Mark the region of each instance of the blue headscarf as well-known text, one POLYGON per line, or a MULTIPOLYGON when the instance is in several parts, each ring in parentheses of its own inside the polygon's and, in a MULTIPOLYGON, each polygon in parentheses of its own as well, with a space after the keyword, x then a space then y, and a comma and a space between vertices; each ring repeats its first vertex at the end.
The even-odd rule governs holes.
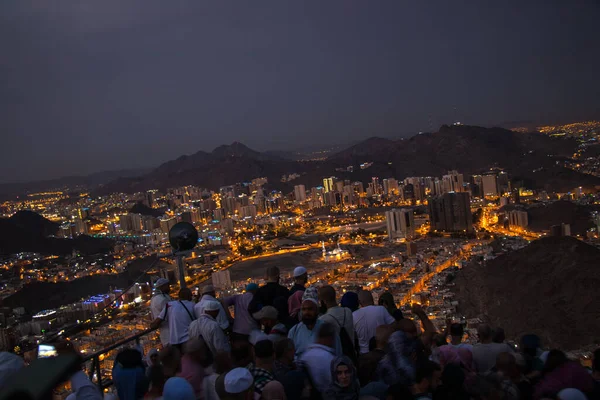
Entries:
POLYGON ((196 396, 193 389, 191 385, 186 379, 179 377, 172 377, 166 381, 163 391, 163 400, 196 400, 196 396))

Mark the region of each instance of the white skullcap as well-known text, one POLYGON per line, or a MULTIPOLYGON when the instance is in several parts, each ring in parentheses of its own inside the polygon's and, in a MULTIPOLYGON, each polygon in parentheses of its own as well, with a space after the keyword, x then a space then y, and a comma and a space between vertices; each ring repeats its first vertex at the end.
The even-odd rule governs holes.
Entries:
POLYGON ((158 288, 164 285, 169 284, 169 280, 164 278, 160 278, 154 283, 154 287, 157 288, 158 288))
POLYGON ((293 272, 293 276, 294 278, 307 274, 307 272, 306 268, 302 266, 299 266, 295 268, 293 272))
POLYGON ((246 368, 235 368, 226 374, 224 380, 224 388, 227 393, 232 394, 238 394, 243 392, 247 390, 251 387, 254 382, 253 376, 251 374, 246 368))
POLYGON ((216 301, 209 301, 204 304, 204 311, 215 311, 220 310, 220 303, 216 301))

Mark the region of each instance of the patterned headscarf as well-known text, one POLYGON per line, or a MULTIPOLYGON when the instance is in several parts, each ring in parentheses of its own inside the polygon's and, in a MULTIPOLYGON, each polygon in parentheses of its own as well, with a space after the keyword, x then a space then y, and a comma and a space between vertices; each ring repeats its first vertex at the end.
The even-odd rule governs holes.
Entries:
POLYGON ((415 375, 415 369, 410 358, 412 353, 415 351, 414 343, 408 339, 404 332, 400 331, 396 331, 390 337, 386 349, 386 354, 380 361, 377 368, 376 375, 378 379, 389 385, 400 384, 409 386, 414 383, 415 375))
POLYGON ((339 400, 354 400, 358 399, 360 390, 360 384, 357 378, 356 370, 351 360, 347 356, 342 356, 334 359, 331 364, 332 384, 326 391, 324 398, 329 398, 339 400), (346 365, 348 368, 351 375, 350 382, 351 382, 349 386, 345 387, 340 386, 337 380, 337 367, 340 365, 346 365))
POLYGON ((304 292, 302 296, 302 302, 308 300, 313 302, 319 307, 318 291, 316 287, 312 286, 307 288, 304 292))

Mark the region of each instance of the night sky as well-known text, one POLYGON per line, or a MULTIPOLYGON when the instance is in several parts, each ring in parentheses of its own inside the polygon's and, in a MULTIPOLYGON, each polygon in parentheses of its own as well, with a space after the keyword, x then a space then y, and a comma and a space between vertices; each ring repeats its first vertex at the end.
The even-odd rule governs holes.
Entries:
POLYGON ((297 148, 317 144, 347 143, 371 136, 398 137, 436 129, 442 124, 458 120, 468 124, 497 125, 515 121, 554 122, 597 118, 600 114, 600 4, 596 1, 456 1, 239 1, 91 0, 49 1, 7 0, 0 3, 0 115, 2 138, 0 149, 0 182, 34 180, 124 168, 153 166, 170 159, 238 140, 257 150, 297 148))

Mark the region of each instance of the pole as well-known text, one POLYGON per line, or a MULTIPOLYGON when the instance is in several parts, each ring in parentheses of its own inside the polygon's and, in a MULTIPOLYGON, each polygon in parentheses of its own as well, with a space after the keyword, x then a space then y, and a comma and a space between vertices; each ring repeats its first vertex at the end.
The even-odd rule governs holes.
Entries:
POLYGON ((186 288, 185 275, 184 259, 183 255, 177 255, 177 261, 179 276, 180 288, 186 288))

